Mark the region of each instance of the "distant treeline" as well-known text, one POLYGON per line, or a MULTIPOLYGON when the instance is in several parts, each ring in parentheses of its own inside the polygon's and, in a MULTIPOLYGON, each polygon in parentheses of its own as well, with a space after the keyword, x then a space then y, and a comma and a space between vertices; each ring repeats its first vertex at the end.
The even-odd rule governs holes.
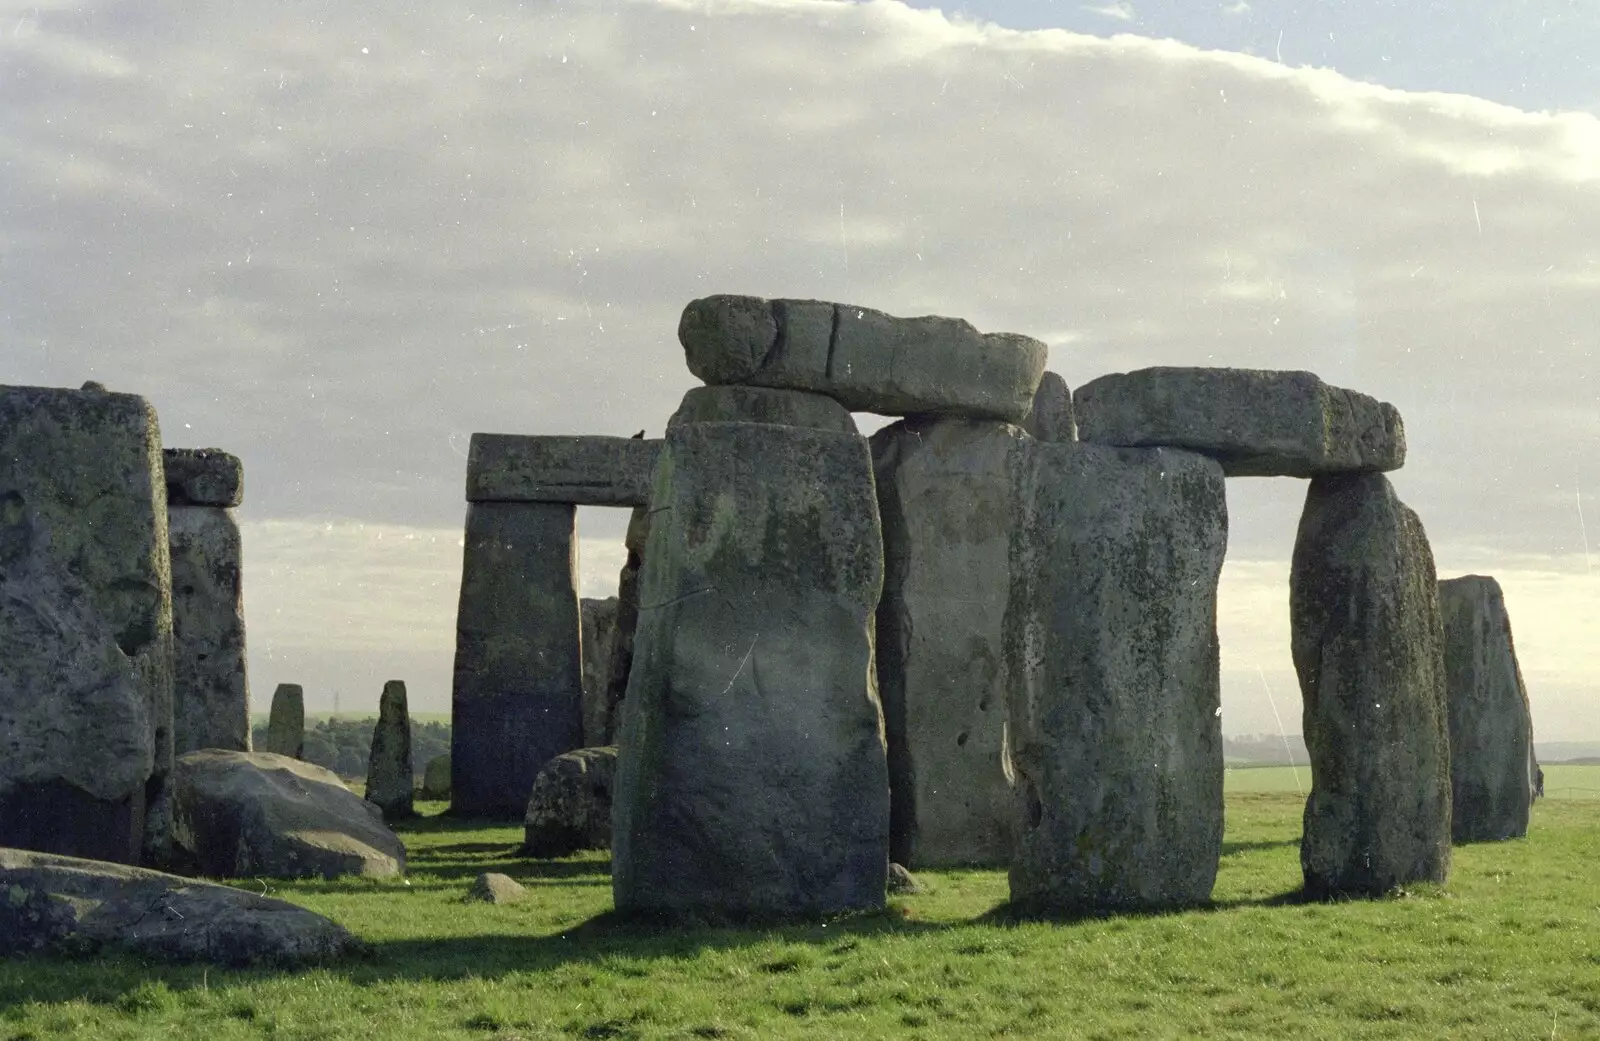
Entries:
MULTIPOLYGON (((345 778, 365 778, 376 719, 371 717, 358 720, 337 718, 318 721, 305 730, 304 760, 331 770, 345 778)), ((429 759, 450 752, 451 728, 447 722, 420 722, 413 720, 411 724, 412 758, 412 773, 420 778, 429 759)), ((253 727, 253 748, 265 748, 267 727, 261 722, 253 727)))

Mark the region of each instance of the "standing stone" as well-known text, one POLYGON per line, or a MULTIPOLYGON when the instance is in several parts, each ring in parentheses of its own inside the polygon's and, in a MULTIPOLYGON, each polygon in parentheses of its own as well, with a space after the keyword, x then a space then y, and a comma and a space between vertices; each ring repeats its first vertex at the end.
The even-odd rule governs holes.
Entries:
POLYGON ((451 771, 450 757, 448 753, 430 758, 425 765, 420 797, 427 800, 448 800, 450 796, 451 771))
POLYGON ((586 742, 592 747, 616 744, 620 730, 621 706, 626 693, 634 655, 635 634, 639 612, 639 590, 643 564, 643 556, 650 529, 650 510, 641 506, 632 511, 625 536, 626 560, 619 577, 618 611, 603 697, 596 706, 595 734, 604 740, 586 742))
POLYGON ((277 686, 271 704, 266 745, 263 751, 296 759, 302 759, 305 729, 303 688, 300 684, 282 683, 277 686))
POLYGON ((539 858, 563 857, 584 849, 608 849, 611 843, 612 811, 617 755, 616 747, 579 749, 557 756, 542 768, 531 789, 524 822, 525 838, 522 853, 539 858))
POLYGON ((1119 450, 1099 446, 1028 441, 1018 479, 1022 512, 1012 550, 1013 598, 1005 630, 1018 838, 1010 879, 1012 900, 1034 914, 1070 915, 1114 909, 1145 911, 1208 900, 1220 859, 1223 818, 1223 773, 1216 597, 1228 530, 1223 473, 1214 461, 1181 450, 1119 450))
POLYGON ((468 506, 452 700, 452 812, 466 816, 520 821, 538 768, 554 756, 581 746, 583 740, 581 638, 576 571, 575 506, 565 504, 476 502, 468 506))
POLYGON ((668 916, 761 917, 821 916, 885 906, 889 797, 883 727, 874 678, 873 617, 882 589, 882 540, 867 442, 855 435, 755 424, 689 423, 670 432, 657 476, 634 663, 624 707, 613 829, 613 889, 618 910, 668 916))
POLYGON ((1532 737, 1527 695, 1518 664, 1503 593, 1492 577, 1470 575, 1438 582, 1448 706, 1452 799, 1452 838, 1457 843, 1502 840, 1526 835, 1532 799, 1532 737))
POLYGON ((618 597, 602 599, 583 598, 580 603, 582 637, 583 701, 583 734, 585 747, 597 747, 604 744, 611 717, 610 707, 606 702, 611 662, 617 637, 618 597))
MULTIPOLYGON (((153 846, 164 841, 158 825, 147 829, 144 807, 160 795, 172 765, 172 603, 165 493, 157 416, 147 401, 134 395, 31 387, 0 387, 0 499, 9 557, 22 574, 6 576, 8 607, 0 624, 11 629, 15 641, 5 653, 7 678, 0 689, 0 844, 33 845, 51 852, 128 861, 129 831, 153 846), (135 722, 125 705, 102 725, 69 699, 86 697, 102 683, 134 685, 149 740, 126 732, 135 722), (100 630, 126 658, 127 678, 99 653, 106 646, 100 630), (41 606, 64 597, 84 600, 67 616, 41 606), (86 643, 77 652, 59 645, 61 641, 86 643), (90 773, 103 771, 106 778, 89 784, 90 773), (69 667, 68 661, 81 653, 86 659, 69 667), (51 669, 70 668, 62 677, 51 669)), ((122 704, 126 695, 107 689, 104 702, 122 704)))
POLYGON ((1077 440, 1077 435, 1072 394, 1064 380, 1058 373, 1046 371, 1041 378, 1030 413, 1020 424, 1034 439, 1051 442, 1068 442, 1077 440))
POLYGON ((1434 560, 1422 525, 1415 513, 1399 501, 1385 476, 1370 473, 1320 477, 1311 482, 1295 545, 1290 580, 1292 652, 1304 701, 1303 730, 1312 768, 1312 790, 1306 804, 1301 859, 1307 895, 1318 898, 1336 895, 1378 895, 1411 881, 1444 882, 1450 866, 1451 805, 1450 758, 1442 635, 1434 560))
POLYGON ((1004 622, 1010 594, 1009 554, 1016 517, 1014 475, 1022 430, 996 421, 910 419, 879 430, 871 440, 884 537, 885 585, 877 616, 878 683, 885 717, 891 786, 891 860, 915 869, 1008 863, 1011 854, 1012 790, 1005 761, 1007 712, 1004 684, 1004 622))
POLYGON ((236 457, 216 449, 167 449, 163 452, 167 490, 169 542, 172 566, 174 647, 174 739, 177 753, 210 747, 248 752, 251 746, 242 592, 240 531, 231 508, 242 502, 242 468, 236 457))
POLYGON ((386 681, 380 700, 379 718, 373 732, 366 785, 365 798, 380 809, 386 822, 414 816, 411 737, 405 684, 399 680, 386 681))

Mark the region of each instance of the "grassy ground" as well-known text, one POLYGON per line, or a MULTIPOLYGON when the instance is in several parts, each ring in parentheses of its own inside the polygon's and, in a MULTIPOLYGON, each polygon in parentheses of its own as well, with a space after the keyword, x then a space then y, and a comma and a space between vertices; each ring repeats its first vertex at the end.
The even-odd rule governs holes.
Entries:
MULTIPOLYGON (((1311 778, 1309 767, 1266 766, 1262 767, 1230 767, 1225 774, 1225 788, 1227 792, 1272 792, 1295 793, 1309 789, 1311 778)), ((1600 765, 1544 765, 1546 797, 1553 799, 1600 799, 1600 765)))
POLYGON ((1213 907, 1176 914, 1087 920, 1065 924, 1012 924, 995 911, 1007 897, 1005 875, 994 871, 924 873, 925 894, 895 899, 888 914, 813 926, 757 931, 636 931, 609 920, 610 890, 604 854, 537 863, 511 856, 521 833, 511 828, 466 828, 427 818, 406 833, 413 871, 407 882, 276 883, 272 892, 332 916, 374 943, 370 959, 293 974, 163 967, 126 960, 0 962, 0 1038, 235 1039, 445 1038, 484 1041, 585 1038, 1526 1038, 1600 1038, 1600 803, 1572 797, 1539 802, 1528 840, 1459 848, 1448 887, 1422 887, 1379 902, 1295 903, 1300 800, 1292 791, 1241 791, 1242 778, 1230 777, 1227 841, 1213 907), (460 903, 467 882, 481 870, 502 870, 530 887, 529 899, 509 907, 460 903))

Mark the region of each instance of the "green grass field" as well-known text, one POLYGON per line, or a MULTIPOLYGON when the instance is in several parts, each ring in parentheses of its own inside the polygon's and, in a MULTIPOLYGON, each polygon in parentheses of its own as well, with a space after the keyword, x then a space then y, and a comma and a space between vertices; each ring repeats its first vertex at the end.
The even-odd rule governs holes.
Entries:
MULTIPOLYGON (((1380 901, 1304 905, 1294 899, 1301 800, 1270 770, 1230 772, 1227 839, 1213 906, 1177 914, 1018 924, 997 913, 1008 894, 1003 871, 924 873, 925 894, 896 898, 887 914, 808 926, 761 930, 643 931, 613 921, 605 855, 538 862, 513 857, 518 828, 464 828, 428 818, 406 831, 412 873, 406 882, 275 883, 271 892, 336 918, 373 943, 370 958, 298 973, 236 972, 143 964, 131 959, 0 961, 0 1038, 275 1039, 438 1038, 504 1041, 586 1038, 1184 1038, 1415 1038, 1600 1038, 1600 801, 1554 797, 1538 803, 1528 839, 1458 848, 1448 886, 1423 886, 1380 901), (530 887, 529 899, 509 907, 461 903, 469 879, 482 870, 502 870, 530 887)), ((1571 777, 1600 788, 1600 769, 1571 777)))

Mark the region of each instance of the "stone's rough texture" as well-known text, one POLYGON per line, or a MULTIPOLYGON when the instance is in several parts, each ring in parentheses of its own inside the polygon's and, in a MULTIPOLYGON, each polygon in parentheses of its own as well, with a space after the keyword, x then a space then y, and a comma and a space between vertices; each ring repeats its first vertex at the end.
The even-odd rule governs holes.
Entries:
POLYGON ((639 506, 632 512, 625 536, 626 561, 619 575, 618 611, 604 695, 596 711, 597 722, 596 733, 600 740, 585 742, 592 746, 616 744, 620 729, 621 706, 625 697, 633 661, 635 636, 638 621, 640 581, 643 567, 643 555, 650 531, 650 510, 639 506))
MULTIPOLYGON (((66 734, 92 741, 94 735, 80 726, 57 732, 30 702, 42 700, 76 716, 50 688, 55 680, 41 665, 64 651, 47 643, 28 647, 13 644, 8 701, 17 699, 16 711, 46 726, 50 737, 37 730, 26 742, 46 740, 50 747, 0 753, 0 843, 36 833, 41 814, 57 817, 61 837, 48 843, 57 853, 121 855, 121 830, 146 827, 141 807, 160 792, 172 762, 172 604, 165 494, 158 422, 149 402, 134 395, 28 387, 0 387, 0 508, 8 533, 0 553, 16 557, 48 555, 53 563, 36 560, 31 574, 54 573, 53 582, 71 581, 99 622, 76 611, 71 620, 32 608, 33 620, 16 624, 44 627, 35 634, 49 641, 77 638, 57 629, 90 626, 106 631, 124 655, 151 733, 149 745, 124 734, 116 746, 129 753, 148 747, 151 753, 141 798, 123 792, 108 804, 104 785, 93 795, 70 778, 90 763, 105 763, 106 751, 69 744, 66 734), (27 779, 9 761, 28 758, 27 779)), ((36 594, 12 582, 11 596, 33 600, 36 594)), ((76 678, 86 680, 95 667, 79 666, 76 678)), ((111 771, 122 783, 128 771, 120 768, 111 771)), ((159 834, 144 839, 159 845, 159 834)))
POLYGON ((237 507, 242 503, 243 485, 242 463, 237 457, 216 448, 194 449, 163 449, 164 474, 169 506, 237 507))
POLYGON ((935 415, 1019 421, 1028 414, 1046 360, 1047 346, 1038 340, 1010 333, 981 334, 964 320, 932 316, 901 318, 863 307, 808 300, 767 300, 748 296, 718 295, 692 301, 684 310, 678 332, 691 371, 709 385, 737 384, 822 393, 852 410, 895 415, 935 415))
POLYGON ((1311 476, 1352 471, 1389 471, 1403 466, 1406 448, 1402 420, 1396 408, 1363 394, 1326 385, 1310 372, 1211 368, 1159 367, 1101 377, 1078 389, 1074 399, 1078 436, 1082 441, 1123 446, 1171 446, 1189 449, 1218 459, 1228 476, 1311 476))
POLYGON ((265 752, 297 759, 302 758, 305 731, 303 687, 299 684, 281 683, 275 689, 270 710, 265 752))
POLYGON ((1411 881, 1444 881, 1449 870, 1451 821, 1450 756, 1438 592, 1431 550, 1419 518, 1398 500, 1388 480, 1378 473, 1322 477, 1311 481, 1295 544, 1290 582, 1292 651, 1304 702, 1303 732, 1312 767, 1312 790, 1305 808, 1301 858, 1307 894, 1312 896, 1380 894, 1411 881))
POLYGON ((662 441, 600 436, 540 436, 473 433, 470 444, 466 496, 468 502, 558 503, 601 506, 637 506, 647 504, 653 471, 662 441))
POLYGON ((405 684, 401 680, 386 681, 380 698, 379 715, 372 737, 365 793, 365 798, 380 809, 385 820, 405 819, 414 815, 411 737, 405 684))
POLYGON ((478 875, 470 885, 463 899, 467 902, 485 902, 493 904, 504 904, 517 902, 526 896, 526 888, 508 876, 500 873, 486 872, 478 875))
POLYGON ((451 792, 451 766, 449 753, 430 758, 425 766, 419 797, 426 800, 449 800, 451 792))
POLYGON ((541 769, 532 787, 526 810, 524 854, 544 858, 565 856, 579 850, 610 848, 612 807, 617 755, 616 747, 599 747, 576 750, 557 756, 541 769))
POLYGON ((1494 841, 1525 836, 1529 824, 1534 774, 1530 712, 1502 591, 1494 578, 1472 575, 1439 582, 1449 729, 1452 799, 1452 835, 1455 842, 1494 841))
POLYGON ((250 710, 245 651, 245 625, 242 598, 240 530, 231 511, 211 506, 168 506, 168 529, 172 571, 174 648, 174 740, 178 753, 209 747, 250 751, 250 710))
POLYGON ((149 689, 118 646, 89 589, 55 557, 44 519, 14 495, 0 495, 0 840, 8 845, 127 862, 137 862, 143 833, 146 790, 154 760, 154 731, 149 720, 149 689))
POLYGON ((1009 555, 1017 511, 1014 485, 1015 457, 1026 435, 1017 427, 994 421, 913 418, 882 429, 871 438, 884 537, 885 587, 877 613, 876 647, 879 689, 885 716, 891 784, 891 858, 915 868, 1006 864, 1011 856, 1012 790, 1005 763, 1007 714, 1003 672, 1005 619, 1010 593, 1009 555))
POLYGON ((364 946, 341 926, 293 904, 220 885, 98 861, 0 848, 0 956, 34 952, 122 952, 142 957, 240 967, 255 965, 286 966, 341 957, 359 952, 364 946))
POLYGON ((1223 820, 1223 771, 1216 596, 1228 531, 1223 474, 1216 462, 1188 452, 1027 441, 1018 478, 1021 511, 1012 553, 1013 599, 1005 625, 1017 837, 1010 879, 1012 899, 1034 914, 1069 915, 1112 909, 1155 909, 1205 901, 1211 892, 1220 858, 1223 820))
POLYGON ((360 797, 348 790, 334 773, 309 763, 273 754, 202 750, 178 757, 171 791, 175 857, 206 877, 332 878, 347 875, 386 877, 404 873, 406 848, 360 797))
POLYGON ((468 506, 455 661, 452 710, 452 804, 457 815, 520 821, 529 791, 539 768, 552 757, 581 746, 583 734, 580 623, 576 571, 575 508, 570 505, 535 503, 474 503, 468 506))
POLYGON ((1068 442, 1077 440, 1072 393, 1060 375, 1048 371, 1043 374, 1033 400, 1032 408, 1021 424, 1024 430, 1037 440, 1052 442, 1068 442))
POLYGON ((857 427, 848 409, 832 398, 824 395, 801 391, 734 385, 696 387, 687 392, 678 410, 669 420, 667 427, 669 431, 686 422, 748 422, 857 433, 857 427))
POLYGON ((582 640, 583 738, 585 747, 597 747, 607 742, 612 713, 607 697, 611 663, 617 637, 618 597, 580 600, 582 640))
POLYGON ((887 883, 887 892, 891 894, 904 895, 913 895, 920 894, 923 890, 920 884, 907 868, 899 863, 890 862, 887 883))
POLYGON ((860 436, 768 425, 691 423, 669 433, 654 493, 635 658, 625 701, 613 830, 613 888, 618 910, 668 916, 753 917, 815 916, 882 907, 888 856, 888 780, 882 722, 873 673, 873 617, 882 587, 882 540, 867 444, 860 436))

